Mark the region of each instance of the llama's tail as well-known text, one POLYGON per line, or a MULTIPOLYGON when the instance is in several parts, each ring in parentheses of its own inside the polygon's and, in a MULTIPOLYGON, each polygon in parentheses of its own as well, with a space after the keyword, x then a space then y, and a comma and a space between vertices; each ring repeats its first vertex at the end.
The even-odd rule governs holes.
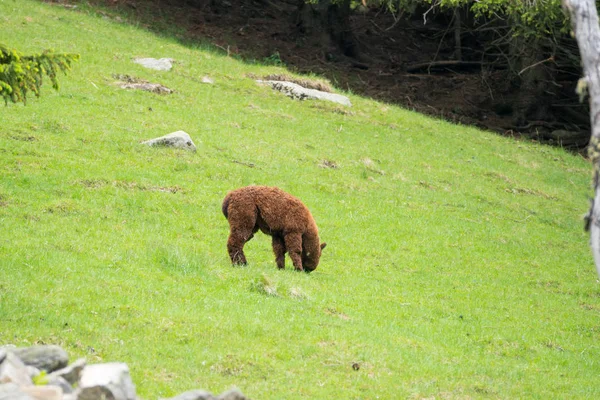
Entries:
POLYGON ((225 218, 228 218, 228 208, 230 201, 230 194, 227 194, 223 201, 222 206, 222 211, 225 218))

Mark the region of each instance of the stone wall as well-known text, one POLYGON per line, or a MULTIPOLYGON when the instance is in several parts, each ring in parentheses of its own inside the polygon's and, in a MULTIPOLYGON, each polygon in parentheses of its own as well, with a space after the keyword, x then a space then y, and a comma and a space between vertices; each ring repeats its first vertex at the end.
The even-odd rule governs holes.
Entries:
MULTIPOLYGON (((118 362, 95 364, 87 364, 86 359, 79 359, 70 364, 67 352, 59 346, 51 345, 42 345, 23 348, 18 348, 11 346, 0 347, 0 400, 139 400, 127 364, 118 362)), ((206 390, 191 390, 166 400, 250 400, 237 389, 233 389, 216 396, 206 390)))

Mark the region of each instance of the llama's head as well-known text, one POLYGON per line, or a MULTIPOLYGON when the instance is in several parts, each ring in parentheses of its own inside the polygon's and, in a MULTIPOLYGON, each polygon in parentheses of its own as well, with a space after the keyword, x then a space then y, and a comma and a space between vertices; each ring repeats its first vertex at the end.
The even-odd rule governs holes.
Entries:
POLYGON ((316 269, 319 263, 320 258, 322 251, 326 246, 326 243, 322 243, 314 249, 306 249, 302 254, 302 265, 305 272, 310 272, 316 269))

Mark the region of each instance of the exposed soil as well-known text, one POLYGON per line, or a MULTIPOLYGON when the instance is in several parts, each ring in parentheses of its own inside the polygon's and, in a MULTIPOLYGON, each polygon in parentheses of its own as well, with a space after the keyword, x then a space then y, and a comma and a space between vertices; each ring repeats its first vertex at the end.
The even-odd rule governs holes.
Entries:
MULTIPOLYGON (((109 7, 113 10, 127 13, 150 29, 158 32, 167 20, 185 29, 183 40, 208 41, 226 53, 248 59, 284 64, 292 70, 301 73, 313 73, 326 77, 337 87, 365 96, 392 103, 427 114, 463 124, 473 125, 507 135, 518 137, 524 134, 535 139, 548 139, 547 132, 558 130, 585 130, 585 121, 577 123, 558 110, 551 121, 528 121, 527 126, 515 127, 512 107, 517 91, 508 78, 506 70, 481 68, 479 63, 450 65, 434 68, 413 68, 416 64, 454 60, 454 46, 447 20, 431 18, 424 25, 422 13, 416 13, 413 17, 396 19, 390 12, 366 8, 351 17, 351 23, 361 50, 361 59, 346 57, 331 41, 326 33, 308 35, 299 29, 298 0, 87 0, 87 2, 109 7)), ((571 77, 563 82, 556 82, 563 97, 554 99, 553 108, 574 104, 576 78, 571 77)))

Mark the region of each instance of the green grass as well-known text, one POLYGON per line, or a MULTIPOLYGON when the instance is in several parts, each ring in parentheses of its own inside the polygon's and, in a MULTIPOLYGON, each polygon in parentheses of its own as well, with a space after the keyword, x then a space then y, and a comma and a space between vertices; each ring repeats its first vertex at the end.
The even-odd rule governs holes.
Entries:
POLYGON ((82 55, 58 93, 45 86, 40 99, 31 98, 27 106, 13 105, 0 109, 0 342, 23 346, 37 342, 61 344, 74 357, 86 357, 90 362, 119 361, 128 363, 141 398, 169 397, 194 387, 220 392, 234 386, 255 399, 516 398, 599 398, 600 289, 581 220, 590 196, 590 166, 585 160, 560 149, 511 140, 468 127, 454 125, 351 95, 351 109, 320 102, 296 102, 254 83, 246 74, 284 73, 285 69, 228 58, 206 46, 184 45, 175 38, 160 37, 135 26, 100 17, 83 6, 74 11, 29 0, 0 0, 0 41, 27 53, 49 48, 82 55), (304 274, 276 269, 268 237, 259 235, 247 245, 248 268, 232 268, 226 253, 227 223, 219 208, 226 191, 248 184, 276 185, 301 198, 310 208, 328 245, 316 272, 304 274), (144 147, 138 142, 183 129, 196 141, 198 153, 144 147), (176 91, 168 96, 118 89, 111 74, 127 74, 163 84, 176 91), (173 57, 177 63, 171 72, 149 71, 131 61, 137 57, 173 57), (214 86, 199 82, 205 74, 215 79, 214 86), (339 168, 320 168, 324 159, 337 164, 339 168))

